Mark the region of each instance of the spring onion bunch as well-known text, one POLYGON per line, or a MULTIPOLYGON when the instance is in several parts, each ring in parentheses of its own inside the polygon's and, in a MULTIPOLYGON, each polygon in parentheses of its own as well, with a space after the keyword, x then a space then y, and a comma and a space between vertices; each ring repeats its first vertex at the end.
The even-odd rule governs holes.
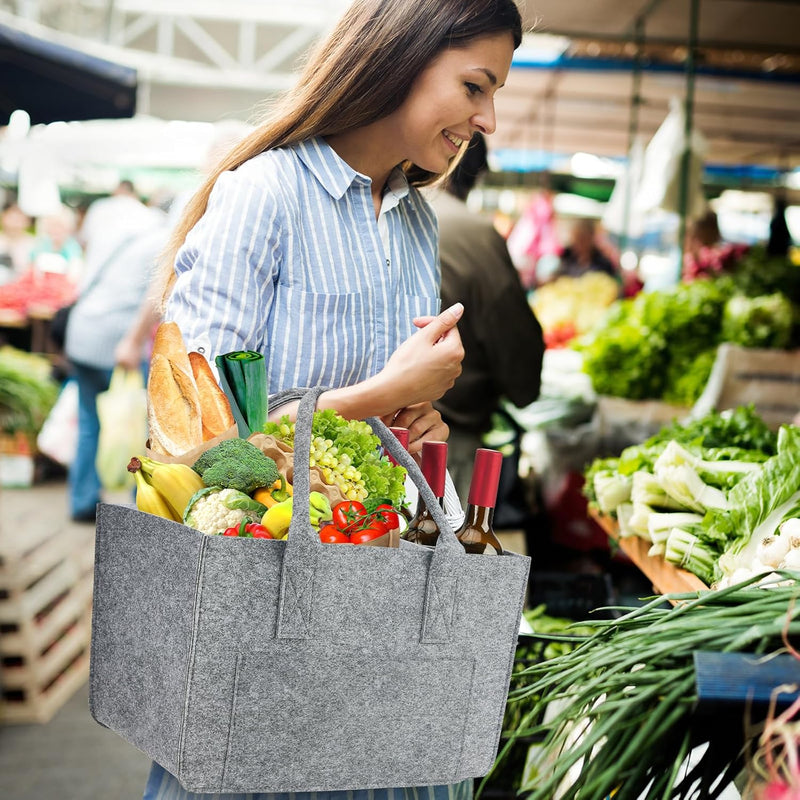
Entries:
POLYGON ((510 692, 509 703, 536 698, 516 730, 507 732, 509 738, 497 761, 521 737, 542 737, 534 763, 529 758, 520 792, 529 800, 596 800, 613 795, 614 800, 703 797, 712 800, 722 792, 740 768, 739 751, 731 752, 702 725, 693 726, 693 713, 697 701, 693 660, 694 651, 770 653, 782 648, 785 642, 800 642, 800 573, 783 572, 774 576, 775 585, 766 591, 755 586, 757 579, 721 590, 659 596, 640 607, 628 609, 617 619, 582 622, 594 631, 580 646, 551 660, 531 666, 514 677, 517 688, 510 692), (704 739, 709 745, 689 769, 685 764, 688 753, 704 739))

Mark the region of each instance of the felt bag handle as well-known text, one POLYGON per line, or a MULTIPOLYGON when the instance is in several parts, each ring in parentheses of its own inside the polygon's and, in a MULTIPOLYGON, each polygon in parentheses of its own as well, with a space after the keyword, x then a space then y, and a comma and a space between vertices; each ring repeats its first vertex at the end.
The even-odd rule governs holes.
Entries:
MULTIPOLYGON (((309 467, 313 416, 318 398, 328 387, 316 387, 304 391, 298 408, 295 426, 294 451, 293 512, 283 561, 278 620, 278 636, 285 638, 303 638, 307 635, 310 618, 314 574, 318 557, 324 557, 322 543, 316 530, 311 526, 309 505, 310 485, 309 467)), ((441 531, 431 558, 426 595, 422 640, 426 642, 445 641, 449 639, 455 590, 456 561, 465 554, 419 466, 391 432, 378 418, 370 417, 367 421, 384 446, 399 464, 405 468, 441 531)), ((281 396, 296 398, 299 390, 291 390, 281 396)))

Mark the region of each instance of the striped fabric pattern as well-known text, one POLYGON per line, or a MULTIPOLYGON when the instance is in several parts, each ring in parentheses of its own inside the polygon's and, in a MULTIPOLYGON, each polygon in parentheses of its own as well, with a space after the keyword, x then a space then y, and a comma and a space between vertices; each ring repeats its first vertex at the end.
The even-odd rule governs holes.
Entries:
POLYGON ((424 787, 415 787, 323 792, 266 794, 262 793, 234 794, 212 794, 188 792, 180 784, 175 777, 153 762, 143 800, 471 800, 473 793, 473 780, 466 780, 455 784, 424 787))
POLYGON ((439 274, 436 219, 432 210, 398 169, 392 175, 384 195, 379 224, 372 204, 370 179, 350 168, 320 137, 293 146, 265 152, 218 179, 205 214, 190 233, 176 260, 177 281, 165 315, 180 325, 188 349, 203 352, 209 360, 222 353, 244 349, 260 351, 267 359, 270 394, 287 388, 321 385, 338 387, 362 381, 380 370, 396 347, 414 332, 413 317, 438 313, 439 274))

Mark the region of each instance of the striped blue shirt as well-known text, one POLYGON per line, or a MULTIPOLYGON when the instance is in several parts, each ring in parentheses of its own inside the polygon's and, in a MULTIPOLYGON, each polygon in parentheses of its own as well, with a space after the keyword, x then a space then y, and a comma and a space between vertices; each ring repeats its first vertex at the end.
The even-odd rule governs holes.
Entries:
POLYGON ((203 352, 209 360, 222 353, 246 349, 259 351, 267 358, 270 394, 291 387, 352 385, 380 371, 396 347, 414 332, 413 317, 439 313, 439 276, 436 216, 417 190, 409 186, 400 169, 391 174, 376 221, 370 179, 354 170, 321 138, 266 152, 218 178, 206 212, 191 231, 176 260, 177 279, 165 316, 179 324, 188 349, 203 352))

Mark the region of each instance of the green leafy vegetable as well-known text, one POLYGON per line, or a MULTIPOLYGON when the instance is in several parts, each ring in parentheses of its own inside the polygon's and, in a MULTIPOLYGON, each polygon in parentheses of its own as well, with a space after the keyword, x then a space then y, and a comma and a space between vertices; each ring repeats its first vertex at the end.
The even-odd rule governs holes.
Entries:
POLYGON ((51 377, 52 365, 46 358, 19 350, 10 346, 2 346, 0 350, 0 430, 11 434, 19 432, 30 434, 37 434, 58 396, 60 385, 51 377))
MULTIPOLYGON (((333 409, 314 412, 312 427, 312 438, 321 440, 326 443, 326 452, 330 457, 331 483, 336 481, 335 472, 341 467, 342 472, 350 468, 356 473, 366 492, 366 497, 363 502, 369 508, 387 499, 393 506, 400 506, 405 495, 405 483, 406 471, 403 467, 392 465, 382 453, 380 440, 373 432, 369 424, 361 420, 346 420, 333 409)), ((264 433, 272 435, 293 447, 295 425, 285 415, 278 423, 268 422, 264 425, 264 433)))
POLYGON ((793 308, 791 302, 783 294, 775 293, 751 298, 741 295, 733 296, 725 305, 722 323, 722 340, 745 347, 758 348, 785 348, 789 346, 792 334, 793 316, 793 308))

